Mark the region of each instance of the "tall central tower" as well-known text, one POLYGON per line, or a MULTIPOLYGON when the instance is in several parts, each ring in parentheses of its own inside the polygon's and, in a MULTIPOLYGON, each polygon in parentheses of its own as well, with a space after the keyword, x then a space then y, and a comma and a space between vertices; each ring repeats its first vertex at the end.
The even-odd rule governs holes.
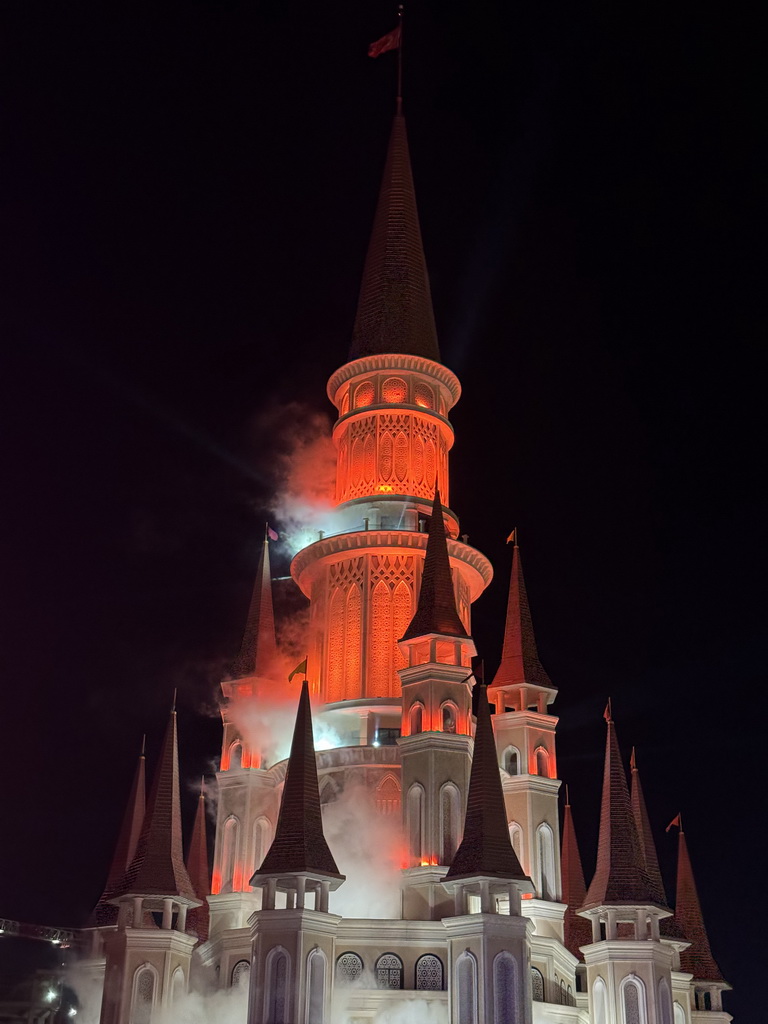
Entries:
MULTIPOLYGON (((461 391, 457 377, 441 364, 413 185, 404 118, 399 110, 394 120, 374 225, 364 270, 349 360, 330 377, 327 393, 339 412, 333 435, 338 454, 334 532, 296 554, 291 574, 311 603, 308 673, 321 700, 328 705, 344 704, 361 720, 348 726, 359 731, 359 742, 373 741, 372 730, 394 726, 400 694, 398 671, 406 665, 398 644, 415 612, 426 548, 425 517, 432 517, 435 488, 449 501, 449 453, 455 437, 448 416, 461 391)), ((467 633, 471 633, 470 606, 491 580, 492 570, 487 558, 458 540, 459 520, 449 508, 444 509, 456 606, 467 633)))

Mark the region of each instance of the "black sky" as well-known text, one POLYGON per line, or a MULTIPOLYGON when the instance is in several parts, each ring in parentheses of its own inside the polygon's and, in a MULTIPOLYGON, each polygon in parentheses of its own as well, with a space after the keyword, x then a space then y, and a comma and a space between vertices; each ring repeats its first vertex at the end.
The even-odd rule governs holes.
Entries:
MULTIPOLYGON (((2 310, 3 332, 2 722, 5 769, 0 916, 53 924, 78 923, 98 897, 143 731, 155 755, 174 686, 179 686, 182 768, 190 784, 217 756, 215 676, 239 638, 269 493, 276 437, 263 429, 263 410, 291 401, 328 413, 324 381, 345 359, 393 106, 394 56, 367 59, 367 44, 393 27, 395 5, 381 2, 300 3, 9 4, 3 12, 2 310)), ((475 607, 474 633, 490 667, 499 656, 509 557, 503 538, 517 524, 542 660, 559 690, 559 769, 570 790, 586 868, 593 868, 604 737, 603 706, 611 694, 621 743, 635 745, 669 890, 672 894, 676 842, 663 826, 681 809, 715 956, 736 990, 726 1005, 741 1020, 764 1001, 754 964, 766 950, 761 872, 764 574, 759 452, 762 272, 758 262, 757 51, 748 27, 721 9, 564 3, 463 5, 414 0, 407 11, 406 108, 419 207, 444 361, 459 373, 465 392, 456 410, 451 503, 471 541, 493 561, 498 578, 475 607)))

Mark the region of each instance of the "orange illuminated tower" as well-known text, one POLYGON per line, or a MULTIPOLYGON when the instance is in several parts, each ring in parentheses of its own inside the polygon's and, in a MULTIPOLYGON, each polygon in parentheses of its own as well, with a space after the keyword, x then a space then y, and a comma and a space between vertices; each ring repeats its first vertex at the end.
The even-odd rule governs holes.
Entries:
MULTIPOLYGON (((311 604, 308 674, 316 694, 328 705, 339 706, 357 718, 346 726, 364 744, 378 729, 399 727, 400 670, 406 663, 398 644, 416 609, 427 542, 423 527, 425 517, 432 517, 435 487, 449 501, 448 455, 454 439, 448 413, 461 395, 457 377, 441 364, 413 186, 404 118, 399 111, 394 119, 383 179, 361 287, 349 361, 332 375, 327 393, 339 412, 333 435, 337 451, 337 476, 333 531, 296 554, 290 571, 311 604)), ((470 605, 491 581, 492 569, 485 556, 457 540, 459 525, 455 513, 444 507, 455 602, 466 631, 470 632, 470 605)))

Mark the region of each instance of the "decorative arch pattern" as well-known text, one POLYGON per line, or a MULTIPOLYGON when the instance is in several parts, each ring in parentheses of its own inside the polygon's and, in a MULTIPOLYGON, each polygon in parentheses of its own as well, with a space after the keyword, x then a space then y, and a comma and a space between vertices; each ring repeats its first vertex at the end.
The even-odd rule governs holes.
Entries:
POLYGON ((415 990, 442 991, 444 983, 444 970, 442 961, 436 956, 432 954, 424 954, 416 960, 415 971, 415 990))
POLYGON ((620 987, 620 1000, 622 1011, 622 1024, 647 1024, 647 1015, 645 987, 641 979, 634 975, 629 975, 622 980, 620 987))
POLYGON ((336 980, 340 983, 348 983, 357 980, 363 972, 363 961, 359 955, 351 951, 341 954, 336 961, 336 980))
POLYGON ((542 1002, 544 1001, 544 980, 542 972, 537 967, 531 967, 530 970, 531 975, 532 995, 533 1001, 542 1002))
POLYGON ((231 977, 231 983, 233 988, 243 985, 247 985, 249 981, 251 969, 251 963, 247 960, 240 960, 233 966, 231 977))
POLYGON ((276 946, 271 949, 267 956, 265 964, 266 983, 265 990, 265 1024, 290 1024, 288 1019, 289 1009, 290 960, 287 951, 281 946, 276 946))
POLYGON ((399 781, 392 775, 387 773, 376 788, 375 796, 376 806, 379 813, 383 815, 399 815, 401 806, 401 791, 399 781))
POLYGON ((377 987, 381 989, 401 989, 403 986, 403 965, 401 960, 397 955, 390 953, 381 955, 376 962, 375 971, 377 987))

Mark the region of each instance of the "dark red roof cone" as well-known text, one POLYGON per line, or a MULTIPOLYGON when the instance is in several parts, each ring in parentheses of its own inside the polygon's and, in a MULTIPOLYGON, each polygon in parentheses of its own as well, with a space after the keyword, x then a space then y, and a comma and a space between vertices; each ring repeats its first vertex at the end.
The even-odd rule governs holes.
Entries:
POLYGON ((197 899, 183 860, 176 716, 175 709, 171 713, 148 801, 142 830, 134 857, 113 898, 130 894, 161 897, 180 897, 197 903, 197 899))
POLYGON ((633 747, 630 764, 631 768, 631 804, 640 843, 644 867, 654 888, 664 895, 664 886, 659 866, 657 853, 652 833, 636 760, 635 751, 633 747))
POLYGON ((539 659, 523 572, 519 546, 515 540, 512 563, 503 647, 501 661, 491 687, 526 683, 546 687, 553 686, 539 659))
POLYGON ((448 881, 467 877, 480 876, 527 880, 510 841, 506 812, 486 689, 485 685, 478 685, 477 722, 467 801, 463 838, 444 880, 448 881))
POLYGON ((457 612, 447 545, 447 541, 439 490, 436 486, 423 571, 417 609, 402 639, 407 640, 435 633, 448 636, 467 637, 467 632, 457 612))
POLYGON ((417 211, 404 116, 399 111, 394 119, 374 223, 364 268, 350 352, 351 360, 370 354, 399 353, 421 356, 439 362, 440 358, 428 276, 417 211))
POLYGON ((704 980, 723 983, 723 976, 712 954, 705 926, 684 832, 681 827, 679 833, 675 918, 685 938, 691 945, 680 953, 681 969, 692 974, 695 980, 704 980))
POLYGON ((274 840, 263 862, 254 875, 307 873, 341 878, 338 869, 323 832, 308 683, 305 678, 302 687, 280 810, 274 840))
POLYGON ((197 935, 201 941, 207 940, 209 929, 209 909, 206 897, 211 893, 207 838, 207 820, 204 793, 202 783, 187 858, 187 870, 195 892, 202 905, 191 910, 187 919, 187 930, 197 935))
POLYGON ((146 804, 145 759, 144 742, 136 767, 129 797, 122 821, 105 888, 91 916, 91 924, 96 925, 106 925, 116 923, 118 908, 108 901, 120 885, 135 854, 143 823, 146 804))
POLYGON ((265 536, 257 570, 255 582, 242 642, 240 652, 231 667, 231 673, 234 679, 252 675, 269 676, 274 670, 274 664, 277 653, 272 594, 271 572, 267 536, 265 536))
POLYGON ((587 894, 584 906, 589 907, 614 904, 633 904, 657 906, 666 910, 664 894, 652 882, 643 866, 643 856, 631 806, 625 773, 620 754, 614 723, 607 709, 607 735, 600 826, 596 870, 587 894))
POLYGON ((564 813, 561 859, 562 893, 562 902, 568 905, 564 918, 564 945, 577 959, 584 960, 579 948, 592 942, 592 931, 589 921, 577 914, 577 910, 584 904, 586 893, 586 886, 569 799, 567 796, 564 813))

